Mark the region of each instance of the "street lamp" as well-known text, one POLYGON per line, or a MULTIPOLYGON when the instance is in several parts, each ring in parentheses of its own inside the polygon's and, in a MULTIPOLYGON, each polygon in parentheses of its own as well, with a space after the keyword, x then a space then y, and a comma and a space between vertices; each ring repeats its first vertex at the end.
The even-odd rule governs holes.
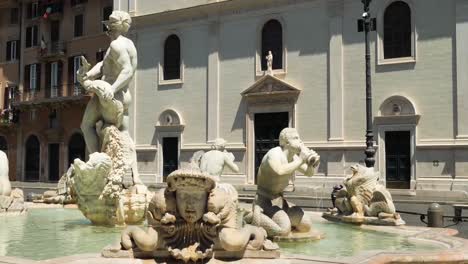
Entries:
POLYGON ((376 27, 376 22, 375 18, 370 18, 369 5, 372 0, 361 0, 364 6, 364 11, 362 15, 362 19, 358 20, 358 31, 360 32, 364 31, 365 35, 365 55, 366 77, 366 143, 366 148, 365 152, 366 156, 365 161, 366 167, 374 167, 375 161, 375 150, 373 146, 373 137, 372 106, 371 80, 370 63, 370 51, 368 35, 369 31, 375 31, 376 27))

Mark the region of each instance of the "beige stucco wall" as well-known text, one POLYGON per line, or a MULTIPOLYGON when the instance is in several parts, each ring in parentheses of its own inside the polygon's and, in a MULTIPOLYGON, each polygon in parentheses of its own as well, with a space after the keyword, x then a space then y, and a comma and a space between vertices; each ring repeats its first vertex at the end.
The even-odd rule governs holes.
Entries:
MULTIPOLYGON (((161 112, 168 108, 173 108, 181 115, 185 126, 182 136, 181 163, 186 163, 191 154, 197 149, 209 147, 208 129, 216 124, 219 128, 218 135, 228 140, 241 168, 241 173, 231 181, 241 181, 247 172, 246 149, 248 142, 246 131, 246 116, 247 107, 240 93, 252 85, 259 77, 255 73, 256 55, 262 24, 271 18, 279 19, 283 25, 284 43, 287 49, 286 62, 286 73, 281 79, 302 90, 296 105, 295 124, 305 142, 318 150, 322 157, 322 163, 318 173, 321 177, 299 180, 327 185, 336 182, 347 173, 346 167, 364 159, 365 111, 364 34, 357 32, 356 21, 362 13, 362 4, 358 1, 298 1, 291 3, 285 1, 257 8, 239 8, 239 12, 229 12, 216 18, 212 15, 177 21, 177 16, 184 17, 182 10, 177 11, 166 25, 163 20, 158 20, 159 14, 153 14, 156 25, 150 22, 153 17, 148 13, 159 13, 157 9, 151 9, 140 19, 140 8, 151 5, 154 1, 138 1, 136 8, 136 41, 139 54, 139 67, 135 82, 137 107, 133 114, 136 141, 142 150, 139 155, 147 157, 140 164, 148 175, 158 175, 157 133, 154 127, 161 112), (172 85, 158 85, 158 66, 162 61, 162 47, 164 40, 170 32, 176 32, 181 39, 184 79, 182 84, 172 85), (330 83, 330 68, 341 70, 343 110, 341 119, 330 114, 330 89, 336 89, 330 83), (212 106, 208 105, 210 93, 214 91, 209 78, 214 78, 219 84, 219 124, 207 123, 212 106), (341 142, 330 141, 330 125, 342 121, 343 133, 341 142), (212 45, 218 54, 219 64, 209 64, 208 59, 213 53, 212 45), (329 45, 333 35, 340 35, 341 48, 329 45), (218 65, 219 78, 212 77, 213 65, 218 65), (342 61, 342 66, 330 65, 330 61, 342 61), (335 31, 331 33, 332 24, 335 31)), ((454 15, 457 1, 411 0, 411 5, 415 26, 416 62, 381 65, 377 64, 378 32, 370 32, 373 99, 373 113, 376 117, 381 104, 388 98, 394 95, 404 96, 412 102, 420 118, 415 129, 412 188, 438 188, 448 190, 459 188, 457 180, 468 174, 468 153, 463 149, 467 146, 466 141, 456 138, 456 127, 462 123, 456 118, 460 108, 455 102, 457 93, 455 35, 456 23, 454 15), (439 162, 439 166, 434 166, 435 159, 439 162)), ((372 15, 381 16, 388 1, 374 0, 371 9, 372 15)), ((376 167, 385 174, 385 166, 377 156, 376 167)), ((204 7, 195 7, 186 11, 195 13, 204 7)), ((178 7, 184 8, 184 4, 178 3, 178 7)))

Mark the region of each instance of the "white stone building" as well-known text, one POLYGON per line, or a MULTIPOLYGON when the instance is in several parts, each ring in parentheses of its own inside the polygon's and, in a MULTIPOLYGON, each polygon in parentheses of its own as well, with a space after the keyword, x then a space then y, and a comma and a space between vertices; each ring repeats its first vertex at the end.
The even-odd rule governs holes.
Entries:
MULTIPOLYGON (((139 66, 132 86, 135 104, 131 107, 132 131, 138 150, 139 170, 148 183, 162 183, 165 173, 187 162, 195 150, 208 150, 214 138, 221 137, 228 141, 227 149, 235 154, 240 173, 225 172, 221 180, 242 186, 254 186, 256 160, 273 142, 270 138, 285 125, 296 127, 305 143, 321 155, 322 161, 316 176, 309 178, 297 175, 295 179, 296 189, 324 187, 327 192, 349 172, 349 166, 365 159, 365 84, 364 33, 357 31, 357 19, 361 17, 363 4, 357 0, 114 0, 114 8, 131 12, 134 22, 132 35, 139 53, 139 66), (262 64, 268 50, 273 50, 273 76, 265 75, 262 64)), ((468 55, 468 0, 373 0, 369 11, 377 22, 377 32, 370 32, 374 128, 377 154, 376 167, 389 188, 408 190, 398 192, 407 194, 440 191, 442 195, 461 194, 468 190, 468 55)))

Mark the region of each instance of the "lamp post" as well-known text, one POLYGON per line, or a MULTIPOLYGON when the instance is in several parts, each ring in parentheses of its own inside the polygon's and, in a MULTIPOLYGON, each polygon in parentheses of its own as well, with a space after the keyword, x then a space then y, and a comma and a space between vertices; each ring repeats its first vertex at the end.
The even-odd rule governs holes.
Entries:
POLYGON ((364 31, 365 35, 365 56, 366 78, 366 148, 365 152, 366 156, 365 161, 366 167, 374 167, 375 161, 375 150, 373 146, 374 135, 373 134, 372 106, 371 78, 370 66, 370 48, 368 36, 370 31, 375 31, 376 26, 375 19, 370 19, 369 6, 372 0, 361 0, 364 6, 364 11, 362 15, 362 19, 358 20, 358 31, 364 31))

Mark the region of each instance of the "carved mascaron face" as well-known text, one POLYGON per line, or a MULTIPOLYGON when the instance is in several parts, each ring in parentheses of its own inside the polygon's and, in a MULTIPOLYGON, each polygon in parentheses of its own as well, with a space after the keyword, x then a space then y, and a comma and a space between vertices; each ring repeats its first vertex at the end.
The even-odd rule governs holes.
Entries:
POLYGON ((189 223, 194 223, 201 219, 201 218, 205 212, 206 208, 207 198, 208 195, 206 191, 202 190, 190 190, 190 188, 181 188, 176 191, 176 199, 177 209, 180 215, 183 219, 189 223))

